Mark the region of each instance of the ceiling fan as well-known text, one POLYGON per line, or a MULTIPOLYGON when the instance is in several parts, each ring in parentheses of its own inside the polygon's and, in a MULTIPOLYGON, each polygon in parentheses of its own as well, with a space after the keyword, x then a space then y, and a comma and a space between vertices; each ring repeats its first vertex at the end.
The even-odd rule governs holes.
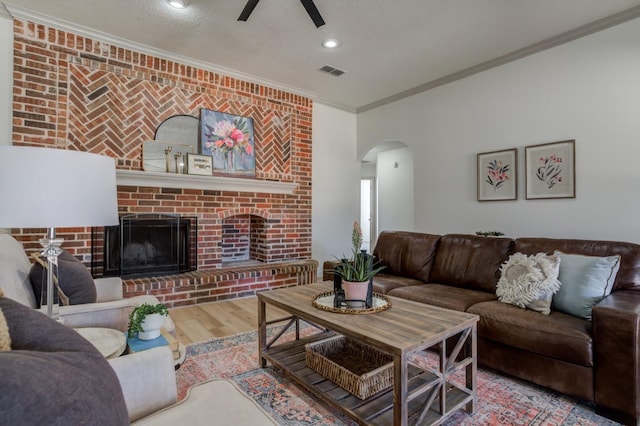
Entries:
MULTIPOLYGON (((314 0, 300 0, 300 1, 304 7, 317 28, 326 24, 319 12, 313 1, 314 0)), ((247 21, 249 17, 260 0, 248 0, 243 10, 238 19, 240 21, 247 21)))

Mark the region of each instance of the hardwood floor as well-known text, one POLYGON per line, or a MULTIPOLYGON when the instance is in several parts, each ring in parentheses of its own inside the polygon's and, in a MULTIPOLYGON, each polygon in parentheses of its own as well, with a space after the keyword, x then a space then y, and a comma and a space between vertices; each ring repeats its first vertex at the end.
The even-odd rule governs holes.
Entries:
MULTIPOLYGON (((179 341, 186 345, 190 343, 204 341, 216 337, 222 337, 257 330, 257 317, 258 301, 256 296, 245 298, 201 304, 190 306, 169 309, 170 314, 176 325, 176 336, 179 341)), ((284 311, 277 310, 274 306, 267 310, 267 320, 288 316, 284 311)))

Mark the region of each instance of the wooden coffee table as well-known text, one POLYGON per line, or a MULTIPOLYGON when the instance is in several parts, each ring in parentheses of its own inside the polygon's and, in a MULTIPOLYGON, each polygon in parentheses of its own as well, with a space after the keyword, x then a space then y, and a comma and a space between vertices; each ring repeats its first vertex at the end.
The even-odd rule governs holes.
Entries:
POLYGON ((332 283, 319 283, 262 292, 258 294, 259 336, 259 349, 261 366, 266 368, 267 362, 280 369, 307 390, 362 424, 387 425, 438 424, 458 409, 464 408, 471 413, 475 411, 476 400, 477 350, 477 315, 470 314, 391 297, 391 309, 371 314, 346 314, 323 311, 311 305, 315 295, 332 290, 332 283), (354 338, 394 357, 394 386, 365 400, 360 400, 305 366, 304 344, 326 338, 337 333, 354 338), (438 367, 434 370, 423 370, 409 363, 410 354, 430 348, 436 349, 439 357, 438 367), (296 323, 296 340, 292 342, 278 343, 284 329, 267 343, 267 325, 288 320, 287 328, 296 323), (309 337, 300 338, 298 323, 301 319, 318 326, 324 330, 309 337), (266 304, 275 306, 291 314, 291 317, 266 322, 266 304), (461 371, 465 383, 453 383, 450 376, 461 371))

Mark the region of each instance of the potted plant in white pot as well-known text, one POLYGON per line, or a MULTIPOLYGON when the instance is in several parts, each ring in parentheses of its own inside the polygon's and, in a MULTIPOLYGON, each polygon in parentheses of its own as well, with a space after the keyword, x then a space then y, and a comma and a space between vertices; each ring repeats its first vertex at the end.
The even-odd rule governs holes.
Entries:
POLYGON ((142 305, 135 307, 129 316, 128 333, 128 337, 135 337, 136 333, 138 338, 142 340, 151 340, 160 336, 162 326, 168 313, 166 306, 161 303, 151 305, 147 303, 143 303, 142 305))
POLYGON ((344 291, 346 300, 353 300, 362 301, 366 300, 370 281, 374 276, 384 268, 374 261, 374 257, 361 250, 362 242, 362 231, 360 226, 357 221, 353 224, 352 237, 352 257, 349 259, 342 257, 331 272, 339 276, 342 280, 342 287, 344 291))

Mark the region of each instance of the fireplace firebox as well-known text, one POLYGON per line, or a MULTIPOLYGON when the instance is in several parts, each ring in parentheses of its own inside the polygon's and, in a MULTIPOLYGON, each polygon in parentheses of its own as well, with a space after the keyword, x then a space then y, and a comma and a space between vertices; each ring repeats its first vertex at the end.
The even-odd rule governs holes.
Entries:
POLYGON ((93 247, 102 246, 102 253, 93 256, 94 276, 148 277, 152 276, 176 274, 197 269, 197 218, 168 214, 134 214, 120 217, 119 225, 105 227, 102 235, 98 232, 93 235, 93 247))

